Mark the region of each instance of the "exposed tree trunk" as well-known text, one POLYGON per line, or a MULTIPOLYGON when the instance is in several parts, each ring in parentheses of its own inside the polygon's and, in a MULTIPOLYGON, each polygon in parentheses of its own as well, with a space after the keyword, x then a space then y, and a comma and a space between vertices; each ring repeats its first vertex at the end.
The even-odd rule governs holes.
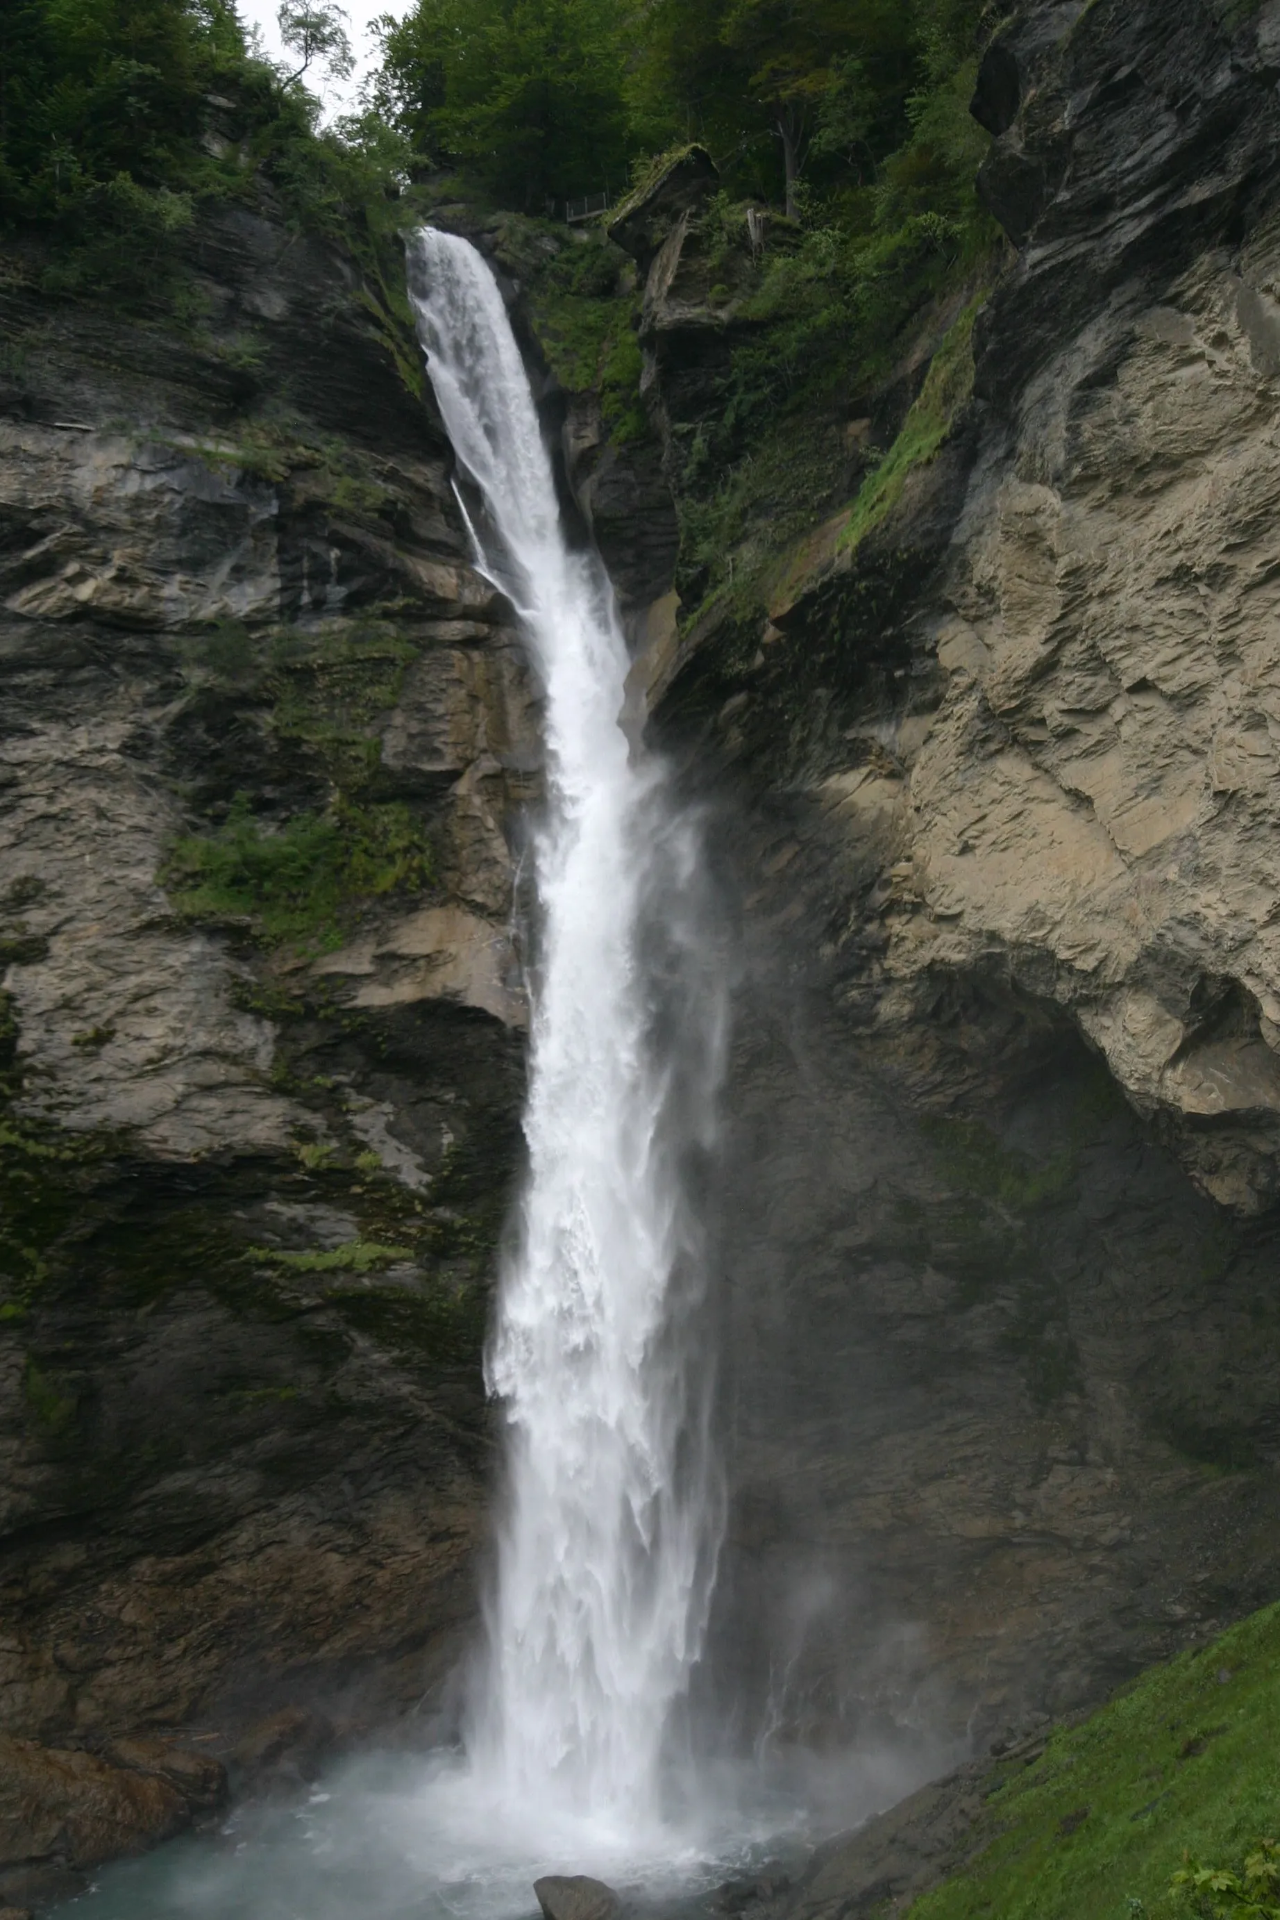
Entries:
POLYGON ((795 219, 798 215, 797 189, 800 171, 798 147, 794 129, 790 122, 790 116, 785 108, 779 115, 777 125, 783 152, 785 188, 784 208, 788 218, 795 219))
POLYGON ((807 123, 808 117, 805 104, 793 99, 779 103, 776 125, 783 152, 785 188, 785 211, 788 218, 796 219, 799 215, 798 188, 803 171, 809 143, 807 123))

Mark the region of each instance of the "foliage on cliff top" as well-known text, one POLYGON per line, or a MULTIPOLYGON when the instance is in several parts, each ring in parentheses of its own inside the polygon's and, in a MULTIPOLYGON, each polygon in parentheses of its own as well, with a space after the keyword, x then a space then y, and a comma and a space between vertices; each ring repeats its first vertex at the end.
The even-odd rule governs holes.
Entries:
MULTIPOLYGON (((1245 1881, 1247 1861, 1280 1834, 1280 1759, 1273 1734, 1280 1707, 1280 1605, 1254 1615, 1210 1645, 1148 1672, 1082 1725, 1053 1734, 1041 1759, 1001 1769, 981 1817, 978 1838, 990 1842, 968 1867, 911 1905, 912 1920, 972 1920, 996 1914, 1010 1920, 1218 1920, 1219 1915, 1250 1912, 1229 1883, 1245 1881)), ((1252 1899, 1262 1894, 1261 1915, 1276 1913, 1276 1896, 1257 1883, 1252 1899)))
POLYGON ((424 155, 464 167, 505 205, 540 215, 548 202, 592 191, 621 190, 637 143, 624 93, 629 61, 622 0, 437 0, 422 0, 401 19, 382 22, 384 63, 373 95, 378 112, 424 155))
POLYGON ((406 157, 403 141, 374 116, 351 120, 335 131, 318 130, 319 105, 300 80, 250 51, 231 0, 7 0, 0 58, 0 232, 39 239, 49 254, 41 277, 51 291, 152 296, 176 273, 181 239, 201 201, 253 198, 264 175, 292 219, 342 238, 377 214, 406 157))

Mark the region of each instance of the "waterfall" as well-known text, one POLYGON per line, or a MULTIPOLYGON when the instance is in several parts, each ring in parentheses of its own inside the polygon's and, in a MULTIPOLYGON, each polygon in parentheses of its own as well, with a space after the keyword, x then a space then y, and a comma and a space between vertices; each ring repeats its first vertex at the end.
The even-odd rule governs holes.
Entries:
POLYGON ((478 490, 477 561, 515 602, 544 695, 548 798, 535 841, 538 916, 526 1133, 528 1168, 514 1248, 504 1265, 486 1380, 505 1413, 506 1487, 488 1615, 489 1650, 468 1736, 471 1763, 507 1808, 561 1808, 631 1832, 659 1817, 659 1765, 669 1721, 701 1649, 719 1541, 719 1491, 707 1444, 709 1371, 704 1352, 691 1354, 702 1270, 688 1170, 709 1147, 724 1025, 721 991, 700 921, 705 892, 696 826, 672 804, 662 764, 630 748, 619 723, 629 656, 600 560, 568 547, 532 393, 496 280, 467 241, 426 228, 409 245, 410 289, 432 384, 460 466, 478 490))

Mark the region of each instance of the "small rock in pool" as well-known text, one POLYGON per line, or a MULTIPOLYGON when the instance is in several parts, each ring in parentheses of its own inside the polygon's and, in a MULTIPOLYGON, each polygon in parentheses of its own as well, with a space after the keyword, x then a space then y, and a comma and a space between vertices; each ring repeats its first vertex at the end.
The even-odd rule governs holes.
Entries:
POLYGON ((534 1891, 546 1920, 615 1920, 622 1906, 618 1894, 605 1883, 586 1875, 569 1876, 546 1876, 535 1882, 534 1891))

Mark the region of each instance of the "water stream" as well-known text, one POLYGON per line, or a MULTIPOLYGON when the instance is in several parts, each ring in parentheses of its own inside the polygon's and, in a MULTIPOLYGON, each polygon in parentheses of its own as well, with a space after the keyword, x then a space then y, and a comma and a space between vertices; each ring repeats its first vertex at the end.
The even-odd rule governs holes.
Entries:
POLYGON ((431 379, 462 473, 477 562, 516 604, 543 696, 548 796, 532 842, 537 904, 529 940, 532 1017, 525 1185, 487 1357, 487 1380, 504 1416, 506 1455, 484 1655, 475 1663, 462 1753, 365 1757, 340 1768, 301 1804, 241 1810, 220 1831, 104 1871, 97 1888, 67 1911, 101 1920, 198 1914, 208 1920, 402 1920, 421 1915, 495 1916, 528 1912, 538 1872, 591 1870, 692 1887, 752 1852, 751 1824, 735 1811, 726 1823, 680 1773, 672 1735, 705 1632, 720 1537, 721 1493, 708 1438, 711 1371, 697 1330, 705 1267, 691 1185, 710 1148, 724 1035, 723 974, 707 939, 697 826, 672 803, 663 766, 627 737, 620 722, 629 658, 608 582, 597 556, 567 542, 531 386, 493 273, 467 241, 425 229, 409 245, 409 283, 431 379))
POLYGON ((630 746, 620 724, 629 659, 608 582, 594 553, 569 550, 528 378, 493 273, 468 241, 426 229, 410 247, 410 287, 433 386, 460 464, 479 489, 492 535, 479 533, 481 563, 514 594, 544 691, 548 800, 534 855, 541 923, 534 977, 530 1088, 525 1124, 530 1165, 517 1250, 503 1274, 487 1379, 505 1410, 509 1476, 490 1619, 490 1650, 468 1744, 477 1775, 500 1802, 541 1819, 574 1814, 631 1836, 661 1817, 659 1779, 664 1730, 701 1648, 718 1546, 719 1505, 706 1442, 707 1371, 692 1372, 684 1317, 694 1304, 699 1280, 695 1223, 682 1195, 681 1157, 709 1131, 723 1020, 709 971, 698 958, 699 890, 696 836, 667 800, 661 765, 630 746))

